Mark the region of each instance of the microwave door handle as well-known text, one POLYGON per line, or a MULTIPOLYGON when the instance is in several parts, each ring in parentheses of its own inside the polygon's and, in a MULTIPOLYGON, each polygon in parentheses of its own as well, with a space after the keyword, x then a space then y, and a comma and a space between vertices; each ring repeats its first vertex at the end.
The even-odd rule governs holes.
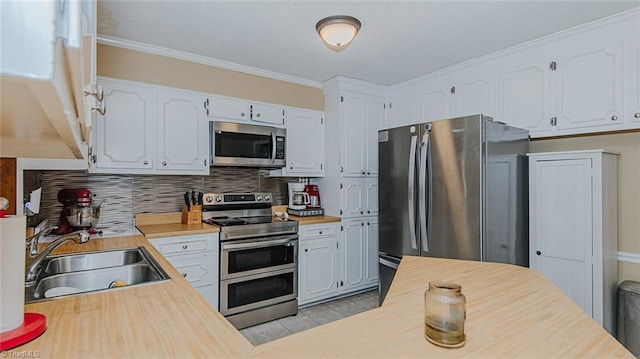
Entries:
POLYGON ((272 163, 274 163, 276 159, 276 137, 274 132, 271 132, 272 146, 272 151, 271 155, 272 163))

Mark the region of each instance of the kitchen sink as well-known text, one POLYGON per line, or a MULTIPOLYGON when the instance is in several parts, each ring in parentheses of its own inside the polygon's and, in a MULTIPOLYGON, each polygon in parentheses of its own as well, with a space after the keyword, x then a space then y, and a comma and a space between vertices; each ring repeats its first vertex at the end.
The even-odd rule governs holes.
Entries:
POLYGON ((125 265, 139 263, 145 260, 145 256, 139 248, 131 248, 122 250, 113 250, 70 255, 52 256, 44 262, 48 263, 42 265, 46 274, 55 274, 112 267, 125 265))
POLYGON ((45 259, 34 285, 25 288, 25 302, 27 303, 79 294, 130 287, 167 281, 169 277, 144 247, 133 248, 54 256, 45 259))

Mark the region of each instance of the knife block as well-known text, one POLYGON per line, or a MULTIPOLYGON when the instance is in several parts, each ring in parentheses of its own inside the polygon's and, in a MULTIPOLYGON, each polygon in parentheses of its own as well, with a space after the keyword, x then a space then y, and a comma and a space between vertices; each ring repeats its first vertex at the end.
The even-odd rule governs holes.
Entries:
POLYGON ((182 224, 192 225, 201 224, 202 222, 202 205, 192 205, 189 210, 186 205, 183 205, 182 210, 182 224))

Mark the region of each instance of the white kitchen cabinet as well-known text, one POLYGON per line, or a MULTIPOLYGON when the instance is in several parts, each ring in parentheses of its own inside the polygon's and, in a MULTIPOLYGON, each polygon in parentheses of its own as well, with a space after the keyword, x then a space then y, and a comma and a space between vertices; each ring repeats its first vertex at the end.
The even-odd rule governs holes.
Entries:
POLYGON ((530 266, 546 276, 608 331, 614 333, 615 304, 617 280, 617 155, 601 150, 530 154, 529 165, 530 198, 529 202, 530 220, 530 266))
POLYGON ((209 152, 208 123, 203 107, 205 96, 191 91, 173 89, 121 80, 104 78, 99 78, 99 84, 104 90, 104 101, 109 110, 96 118, 94 127, 92 145, 90 149, 90 172, 101 173, 168 174, 200 174, 207 175, 209 171, 209 152))
POLYGON ((378 285, 378 268, 377 264, 378 260, 377 241, 378 235, 377 228, 377 218, 374 217, 345 220, 342 223, 342 233, 343 279, 341 283, 341 292, 346 293, 376 286, 378 285))
POLYGON ((153 168, 155 140, 154 122, 154 93, 151 87, 122 82, 118 80, 100 79, 100 84, 104 91, 104 101, 108 109, 106 113, 97 117, 94 125, 93 137, 93 147, 90 151, 90 170, 97 172, 104 170, 110 171, 129 170, 149 170, 153 168))
POLYGON ((413 96, 401 93, 390 99, 389 108, 386 127, 393 128, 412 124, 417 122, 419 119, 417 111, 420 102, 413 96))
POLYGON ((341 126, 340 161, 342 169, 342 175, 346 177, 377 176, 378 172, 377 155, 378 142, 377 135, 378 130, 384 127, 384 117, 385 104, 383 98, 354 92, 345 91, 340 94, 341 109, 340 120, 341 126))
POLYGON ((637 31, 628 34, 629 37, 626 40, 626 51, 627 55, 626 59, 627 67, 625 67, 625 71, 631 75, 627 85, 629 86, 628 95, 629 100, 627 102, 629 105, 629 109, 627 112, 632 123, 640 123, 640 33, 637 31))
POLYGON ((298 287, 299 289, 298 301, 299 305, 303 305, 338 295, 340 284, 340 258, 338 232, 336 228, 337 223, 325 223, 327 224, 307 225, 299 226, 299 269, 298 273, 299 283, 298 287))
POLYGON ((2 88, 0 101, 3 105, 0 131, 3 135, 0 150, 5 157, 64 158, 86 159, 91 123, 91 108, 100 106, 85 96, 85 85, 91 84, 91 77, 95 70, 95 35, 96 1, 91 0, 77 1, 53 1, 43 2, 21 1, 0 1, 0 23, 2 35, 2 61, 0 65, 0 83, 2 88))
POLYGON ((508 55, 504 60, 500 69, 498 83, 497 120, 516 127, 534 131, 545 131, 551 128, 550 102, 549 63, 544 55, 540 54, 536 51, 523 51, 525 52, 508 55))
POLYGON ((377 215, 378 211, 378 182, 377 178, 355 178, 343 177, 340 184, 341 190, 341 203, 340 214, 343 218, 360 217, 364 216, 377 215))
POLYGON ((149 238, 150 242, 176 269, 216 310, 218 310, 219 252, 219 233, 179 236, 174 236, 158 238, 149 238))
POLYGON ((205 114, 217 121, 222 121, 248 123, 267 125, 284 126, 284 121, 286 113, 284 106, 263 103, 228 97, 218 96, 209 96, 204 102, 205 114))
POLYGON ((191 172, 195 174, 209 175, 208 157, 209 149, 208 122, 205 117, 202 104, 205 97, 181 91, 157 90, 156 97, 157 159, 158 163, 157 167, 159 171, 170 171, 191 172))
POLYGON ((271 171, 270 175, 275 176, 312 177, 322 177, 324 174, 324 157, 325 135, 323 112, 308 110, 297 108, 290 108, 287 110, 286 129, 287 133, 285 149, 286 153, 286 166, 281 169, 271 171))
POLYGON ((612 37, 606 32, 577 38, 573 41, 562 41, 559 45, 550 64, 551 76, 553 117, 557 117, 557 128, 580 128, 607 125, 609 130, 613 130, 624 122, 623 103, 623 69, 622 65, 623 49, 622 36, 612 37))
POLYGON ((451 75, 451 86, 449 90, 451 101, 450 117, 469 116, 467 115, 481 114, 492 117, 495 117, 495 98, 496 74, 492 69, 488 69, 484 66, 472 66, 457 73, 451 75))
POLYGON ((420 100, 422 108, 422 115, 419 120, 408 124, 406 125, 449 118, 452 110, 451 108, 450 101, 451 89, 449 85, 451 81, 447 78, 440 77, 429 81, 425 84, 425 88, 420 91, 420 100))

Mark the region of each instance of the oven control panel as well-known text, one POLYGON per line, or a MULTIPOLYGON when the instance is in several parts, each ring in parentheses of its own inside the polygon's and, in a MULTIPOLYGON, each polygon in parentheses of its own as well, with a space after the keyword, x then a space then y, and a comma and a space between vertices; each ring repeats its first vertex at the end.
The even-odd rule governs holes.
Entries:
POLYGON ((253 204, 257 203, 262 204, 272 204, 272 193, 261 192, 259 193, 224 193, 220 194, 212 193, 205 193, 203 196, 203 205, 218 205, 241 204, 253 204))

